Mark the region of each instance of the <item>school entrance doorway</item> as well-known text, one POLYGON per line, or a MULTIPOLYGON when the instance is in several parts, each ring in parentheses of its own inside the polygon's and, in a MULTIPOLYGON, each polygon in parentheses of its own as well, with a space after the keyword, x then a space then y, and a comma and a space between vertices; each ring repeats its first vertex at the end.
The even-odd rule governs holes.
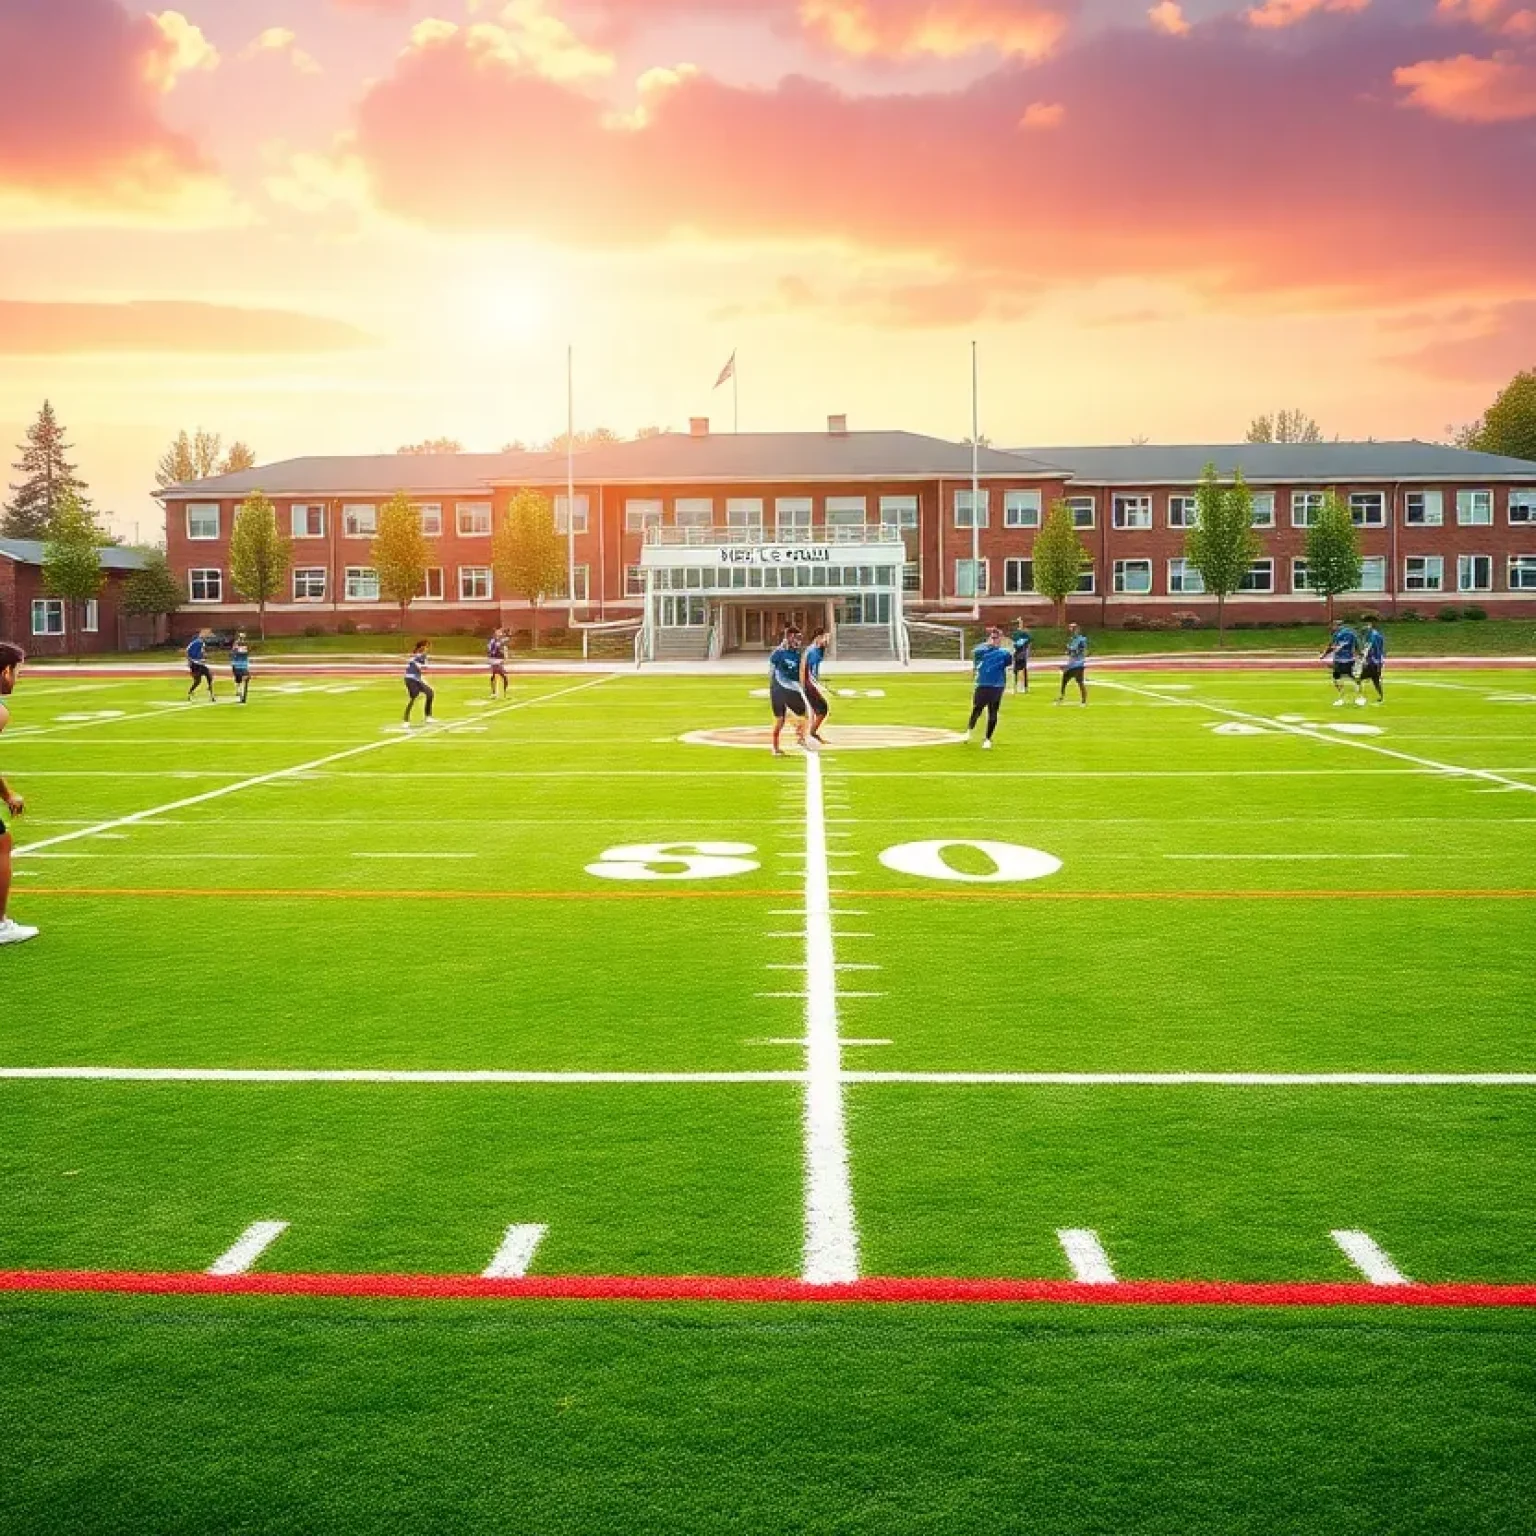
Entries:
POLYGON ((725 605, 724 649, 729 653, 748 652, 770 652, 776 648, 786 628, 793 626, 808 632, 814 625, 830 622, 831 606, 830 602, 814 602, 794 607, 725 605))

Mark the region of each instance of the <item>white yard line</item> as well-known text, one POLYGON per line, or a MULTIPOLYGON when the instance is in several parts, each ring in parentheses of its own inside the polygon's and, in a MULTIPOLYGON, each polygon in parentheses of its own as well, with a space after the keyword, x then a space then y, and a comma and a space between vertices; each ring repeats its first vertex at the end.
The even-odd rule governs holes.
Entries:
POLYGON ((1404 853, 1298 852, 1294 853, 1166 853, 1162 856, 1167 860, 1198 861, 1280 861, 1284 862, 1341 860, 1346 861, 1376 861, 1405 860, 1413 856, 1404 853))
POLYGON ((521 1278, 526 1275, 538 1246, 547 1233, 547 1226, 536 1224, 509 1225, 491 1262, 482 1273, 483 1278, 494 1279, 521 1278))
MULTIPOLYGON (((1180 696, 1173 702, 1182 707, 1191 707, 1300 737, 1374 753, 1452 777, 1469 777, 1536 794, 1536 785, 1506 777, 1494 771, 1449 764, 1403 752, 1352 736, 1342 736, 1322 729, 1285 723, 1272 717, 1232 709, 1187 696, 1180 696)), ((1160 694, 1122 682, 1102 680, 1099 685, 1167 703, 1160 694)))
POLYGON ((1107 1255, 1096 1233, 1088 1229, 1063 1229, 1058 1231, 1057 1236, 1073 1273, 1073 1278, 1080 1283, 1105 1285, 1115 1284, 1117 1278, 1107 1255))
POLYGON ((800 1071, 683 1072, 324 1069, 141 1068, 66 1066, 62 1067, 0 1067, 0 1080, 75 1080, 121 1082, 190 1083, 379 1084, 406 1085, 532 1085, 802 1083, 807 1075, 800 1071))
MULTIPOLYGON (((244 790, 314 772, 331 764, 389 748, 405 742, 437 739, 453 732, 458 726, 451 724, 439 728, 434 734, 389 736, 286 768, 223 785, 210 791, 16 848, 14 856, 24 856, 64 843, 159 817, 175 811, 216 800, 244 790)), ((483 720, 530 707, 597 686, 609 679, 600 677, 569 687, 487 711, 479 718, 483 720)))
POLYGON ((246 1273, 266 1249, 287 1230, 288 1223, 284 1221, 262 1221, 251 1224, 234 1244, 205 1273, 217 1276, 232 1276, 246 1273))
POLYGON ((858 1239, 851 1186, 845 1118, 834 939, 820 758, 813 754, 805 758, 806 869, 805 900, 806 1049, 804 1119, 805 1145, 805 1229, 802 1276, 807 1283, 838 1284, 856 1281, 859 1270, 858 1239))
POLYGON ((1353 1230, 1336 1230, 1329 1234, 1347 1258, 1371 1284, 1381 1286, 1400 1286, 1411 1283, 1380 1246, 1366 1233, 1353 1230))
POLYGON ((1280 1087, 1536 1087, 1536 1073, 1328 1073, 1196 1072, 1140 1073, 1037 1072, 1033 1073, 983 1072, 846 1071, 843 1081, 858 1084, 900 1083, 962 1086, 981 1085, 1013 1086, 1280 1087))

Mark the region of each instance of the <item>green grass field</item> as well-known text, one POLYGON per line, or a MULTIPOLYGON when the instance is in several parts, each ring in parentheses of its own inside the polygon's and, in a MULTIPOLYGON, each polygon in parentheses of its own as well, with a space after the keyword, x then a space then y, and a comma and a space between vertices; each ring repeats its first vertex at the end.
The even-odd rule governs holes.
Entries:
MULTIPOLYGON (((1094 1280, 1297 1284, 1405 1279, 1426 1286, 1536 1284, 1536 672, 1395 674, 1385 708, 1335 708, 1321 673, 1105 674, 1088 709, 1052 707, 1048 691, 1007 701, 996 751, 955 743, 787 758, 680 741, 685 732, 764 723, 753 678, 523 677, 493 706, 473 678, 442 680, 437 728, 402 734, 397 679, 257 679, 249 706, 179 706, 180 683, 35 672, 22 677, 0 767, 26 799, 11 911, 43 936, 0 953, 0 1272, 200 1274, 391 1276, 718 1277, 1094 1280), (228 1257, 254 1223, 285 1223, 269 1245, 228 1257)), ((60 1293, 0 1288, 0 1529, 7 1531, 1467 1532, 1536 1531, 1536 1308, 622 1301, 60 1293)), ((970 687, 961 675, 844 678, 827 736, 891 725, 964 729, 970 687)))

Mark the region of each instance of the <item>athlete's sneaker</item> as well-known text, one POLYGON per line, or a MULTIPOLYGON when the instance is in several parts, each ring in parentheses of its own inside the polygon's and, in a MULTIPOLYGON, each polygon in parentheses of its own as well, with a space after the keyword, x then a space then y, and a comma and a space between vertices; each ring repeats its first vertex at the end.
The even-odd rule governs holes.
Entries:
POLYGON ((1345 702, 1342 696, 1337 698, 1333 702, 1333 707, 1343 707, 1345 702))
POLYGON ((1357 695, 1355 699, 1355 703, 1357 707, 1365 707, 1366 701, 1363 695, 1357 695))
POLYGON ((39 928, 24 926, 11 919, 0 920, 0 946, 25 942, 38 936, 39 928))
POLYGON ((982 750, 991 750, 993 747, 993 743, 991 739, 985 739, 982 744, 982 750))

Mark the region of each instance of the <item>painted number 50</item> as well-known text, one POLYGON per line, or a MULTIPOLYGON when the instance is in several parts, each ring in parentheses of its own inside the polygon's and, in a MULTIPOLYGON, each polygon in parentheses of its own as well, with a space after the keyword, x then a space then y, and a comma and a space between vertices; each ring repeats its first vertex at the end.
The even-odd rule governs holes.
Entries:
POLYGON ((960 839, 942 839, 905 844, 888 849, 878 856, 882 865, 896 872, 924 879, 966 883, 1008 883, 1035 880, 1054 875, 1063 867, 1060 860, 1040 850, 1002 842, 960 839), (965 849, 981 855, 993 866, 987 873, 957 869, 945 858, 946 852, 952 849, 965 849))
POLYGON ((586 866, 587 873, 600 878, 631 881, 716 879, 749 873, 761 867, 757 862, 744 856, 756 853, 754 845, 729 842, 675 842, 675 843, 626 845, 605 850, 599 862, 586 866))

